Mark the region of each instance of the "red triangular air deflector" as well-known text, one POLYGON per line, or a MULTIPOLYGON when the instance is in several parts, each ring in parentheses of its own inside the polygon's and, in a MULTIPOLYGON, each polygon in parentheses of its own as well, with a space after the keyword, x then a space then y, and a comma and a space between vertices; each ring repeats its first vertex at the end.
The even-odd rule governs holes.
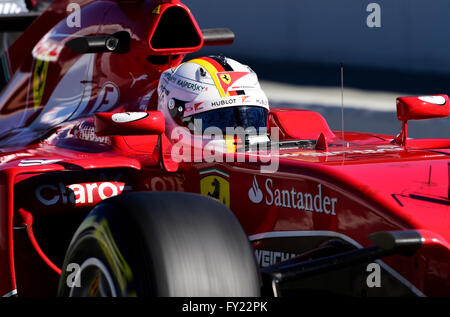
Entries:
POLYGON ((325 135, 322 133, 321 132, 316 143, 315 149, 317 150, 324 151, 328 151, 328 146, 325 135))
POLYGON ((248 74, 250 73, 246 72, 217 72, 216 75, 218 79, 219 84, 220 84, 225 96, 226 96, 230 87, 239 79, 248 74))

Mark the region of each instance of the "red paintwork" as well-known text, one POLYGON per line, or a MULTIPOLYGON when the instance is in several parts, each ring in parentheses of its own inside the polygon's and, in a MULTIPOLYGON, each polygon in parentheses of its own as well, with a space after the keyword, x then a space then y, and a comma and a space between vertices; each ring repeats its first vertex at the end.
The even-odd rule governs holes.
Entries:
POLYGON ((438 118, 446 118, 449 114, 449 99, 447 95, 437 95, 433 97, 442 97, 446 100, 444 104, 436 104, 421 100, 419 97, 401 97, 397 98, 397 116, 400 121, 416 120, 438 118))
POLYGON ((407 120, 418 120, 440 118, 448 117, 449 113, 449 97, 446 95, 433 95, 431 100, 426 98, 430 98, 430 96, 424 98, 415 96, 411 97, 401 97, 397 98, 396 107, 397 105, 397 114, 398 120, 402 121, 402 129, 400 134, 395 138, 393 142, 400 145, 406 146, 407 140, 407 120), (442 99, 436 102, 435 98, 442 99))
MULTIPOLYGON (((405 146, 392 143, 394 136, 345 132, 345 144, 341 138, 341 132, 332 132, 323 118, 315 112, 272 108, 269 117, 269 128, 278 127, 281 140, 309 139, 318 140, 317 147, 305 150, 280 150, 278 171, 272 174, 260 172, 260 162, 250 161, 268 157, 260 153, 228 153, 224 158, 234 158, 234 163, 206 162, 178 163, 171 159, 170 131, 165 131, 156 113, 147 127, 155 135, 119 136, 121 127, 109 125, 111 114, 97 115, 109 122, 98 136, 94 132, 94 112, 156 111, 156 85, 162 71, 181 62, 187 53, 198 50, 201 46, 163 50, 151 49, 149 42, 162 12, 173 6, 186 9, 179 1, 102 1, 80 0, 82 28, 69 28, 65 22, 68 1, 58 0, 26 31, 8 51, 13 77, 0 98, 0 296, 17 289, 20 294, 45 295, 55 290, 51 286, 58 277, 38 247, 26 249, 24 240, 13 232, 13 225, 31 223, 31 218, 26 218, 27 212, 35 218, 44 215, 61 214, 78 207, 46 206, 35 199, 35 188, 22 192, 16 191, 23 182, 58 171, 67 176, 72 171, 98 171, 98 178, 88 182, 117 181, 113 179, 101 180, 104 170, 119 168, 139 172, 133 190, 164 190, 209 193, 208 175, 215 175, 230 185, 222 198, 236 215, 248 235, 276 231, 333 231, 349 237, 364 247, 371 244, 367 237, 371 233, 379 231, 417 229, 424 238, 424 246, 414 258, 390 257, 385 262, 426 295, 450 295, 449 267, 450 213, 449 186, 450 140, 409 140, 405 146), (125 54, 101 53, 80 56, 63 45, 72 37, 115 33, 125 30, 131 33, 131 50, 125 54), (48 62, 42 96, 38 96, 33 90, 37 60, 45 55, 45 47, 50 47, 53 60, 48 62), (248 196, 256 181, 263 196, 261 202, 253 203, 248 196), (156 54, 173 56, 157 66, 145 59, 156 54), (75 65, 87 69, 64 86, 65 77, 76 73, 75 65), (73 101, 60 108, 65 96, 73 101), (30 54, 36 45, 39 49, 36 58, 30 54), (26 201, 30 202, 28 210, 19 209, 26 201), (76 114, 68 117, 64 111, 76 114), (161 4, 160 11, 154 11, 161 4)), ((52 185, 45 202, 55 197, 58 180, 52 185)), ((89 183, 75 178, 64 185, 89 183)), ((202 142, 192 157, 197 158, 202 149, 202 142)), ((200 32, 195 21, 194 30, 200 32)))
POLYGON ((280 138, 285 139, 317 139, 322 132, 323 136, 329 140, 337 138, 330 129, 324 118, 316 112, 304 110, 282 109, 273 109, 268 117, 269 127, 278 127, 280 130, 280 138))

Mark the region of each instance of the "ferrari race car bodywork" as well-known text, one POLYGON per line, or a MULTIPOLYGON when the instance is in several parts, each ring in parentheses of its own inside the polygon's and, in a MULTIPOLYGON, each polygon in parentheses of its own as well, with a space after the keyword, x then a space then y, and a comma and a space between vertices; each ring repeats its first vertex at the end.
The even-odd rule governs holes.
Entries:
POLYGON ((66 252, 77 229, 94 206, 113 197, 135 192, 187 192, 212 197, 231 209, 250 241, 262 278, 263 292, 279 295, 324 291, 352 295, 450 295, 449 265, 450 213, 450 140, 407 140, 407 120, 448 116, 448 96, 411 97, 397 100, 398 115, 404 126, 399 136, 333 131, 319 114, 311 111, 272 108, 268 117, 268 130, 275 129, 279 136, 276 152, 263 153, 248 151, 222 154, 222 160, 207 161, 203 158, 202 146, 194 143, 192 160, 178 161, 173 156, 173 141, 165 130, 164 117, 157 110, 157 84, 162 71, 181 63, 187 54, 209 44, 225 44, 232 40, 227 30, 201 30, 190 11, 179 1, 71 1, 59 0, 52 3, 2 56, 2 75, 5 82, 0 101, 0 294, 26 296, 55 295, 59 279, 69 270, 66 252), (379 268, 379 280, 371 283, 371 268, 379 268))

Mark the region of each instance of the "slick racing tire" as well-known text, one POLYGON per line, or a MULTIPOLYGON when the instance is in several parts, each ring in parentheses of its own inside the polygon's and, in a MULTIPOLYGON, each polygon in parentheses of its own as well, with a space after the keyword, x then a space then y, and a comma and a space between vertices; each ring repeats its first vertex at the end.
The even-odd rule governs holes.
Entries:
POLYGON ((58 289, 58 296, 180 296, 184 297, 199 296, 205 297, 212 296, 234 297, 239 296, 251 297, 260 295, 260 276, 252 248, 245 233, 237 220, 229 209, 218 201, 196 194, 168 192, 140 192, 121 195, 106 200, 96 206, 79 227, 70 244, 65 257, 58 289))

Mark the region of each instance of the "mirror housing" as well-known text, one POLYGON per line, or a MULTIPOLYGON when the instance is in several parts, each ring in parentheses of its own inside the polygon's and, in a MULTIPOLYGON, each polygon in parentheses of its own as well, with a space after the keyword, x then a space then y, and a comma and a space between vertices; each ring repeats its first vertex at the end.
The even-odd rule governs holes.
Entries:
POLYGON ((149 111, 145 112, 134 112, 112 113, 96 113, 94 122, 95 132, 98 136, 119 136, 142 135, 162 135, 165 131, 165 121, 164 114, 159 111, 149 111))
POLYGON ((172 145, 165 135, 165 119, 164 114, 160 111, 148 111, 144 112, 133 112, 111 113, 96 113, 94 122, 95 132, 98 136, 119 136, 158 135, 159 161, 162 167, 168 172, 176 172, 179 168, 178 162, 174 161, 171 156, 171 149, 172 145))
POLYGON ((397 114, 398 120, 403 122, 411 120, 418 120, 440 118, 444 118, 449 116, 449 97, 446 95, 433 95, 431 96, 423 96, 405 97, 401 97, 397 98, 397 114))
POLYGON ((431 95, 428 96, 399 97, 396 102, 397 110, 397 116, 398 120, 402 121, 402 130, 400 134, 396 136, 392 142, 393 143, 404 146, 406 149, 407 135, 407 121, 412 120, 420 120, 427 119, 444 118, 449 116, 449 97, 446 95, 431 95))

